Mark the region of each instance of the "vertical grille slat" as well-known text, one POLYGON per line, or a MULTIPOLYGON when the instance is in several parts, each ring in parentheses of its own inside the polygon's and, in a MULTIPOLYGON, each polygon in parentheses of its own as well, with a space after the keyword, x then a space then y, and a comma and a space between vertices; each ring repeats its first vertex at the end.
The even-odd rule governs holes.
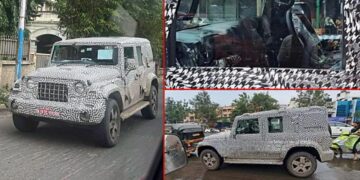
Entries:
POLYGON ((38 99, 41 100, 53 101, 60 102, 68 102, 68 89, 67 85, 63 84, 53 83, 43 82, 39 82, 38 87, 38 99))

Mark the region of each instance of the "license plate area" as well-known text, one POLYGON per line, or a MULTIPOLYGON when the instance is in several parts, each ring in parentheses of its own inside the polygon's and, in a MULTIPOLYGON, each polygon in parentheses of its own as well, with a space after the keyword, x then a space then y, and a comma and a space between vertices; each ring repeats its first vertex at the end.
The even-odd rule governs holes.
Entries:
POLYGON ((59 117, 60 115, 60 113, 55 111, 50 108, 39 108, 34 111, 38 114, 42 116, 46 116, 59 117))

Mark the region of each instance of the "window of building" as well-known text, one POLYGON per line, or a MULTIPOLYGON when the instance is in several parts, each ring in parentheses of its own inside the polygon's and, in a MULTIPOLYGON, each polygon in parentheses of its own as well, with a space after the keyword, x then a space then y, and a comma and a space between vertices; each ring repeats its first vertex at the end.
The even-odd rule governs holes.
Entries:
POLYGON ((247 120, 242 120, 238 121, 238 125, 236 129, 236 134, 258 134, 260 132, 259 128, 259 124, 258 119, 249 119, 247 120))
POLYGON ((268 118, 268 132, 271 133, 276 133, 283 132, 283 124, 282 117, 272 117, 268 118))

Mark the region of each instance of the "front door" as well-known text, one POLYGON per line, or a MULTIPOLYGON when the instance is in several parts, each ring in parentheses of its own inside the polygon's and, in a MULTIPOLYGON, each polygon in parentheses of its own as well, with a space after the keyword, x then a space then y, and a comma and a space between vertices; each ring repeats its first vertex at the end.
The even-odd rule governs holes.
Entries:
POLYGON ((258 118, 249 118, 251 119, 239 120, 237 123, 236 127, 232 141, 230 147, 230 151, 229 158, 232 159, 258 159, 262 157, 263 145, 264 142, 262 134, 262 130, 260 122, 258 118))
POLYGON ((135 47, 133 46, 127 46, 125 47, 124 48, 124 54, 125 66, 126 86, 126 93, 125 102, 130 106, 136 103, 141 99, 140 84, 140 78, 138 74, 139 65, 135 55, 135 47), (135 66, 135 69, 132 67, 129 66, 135 66))

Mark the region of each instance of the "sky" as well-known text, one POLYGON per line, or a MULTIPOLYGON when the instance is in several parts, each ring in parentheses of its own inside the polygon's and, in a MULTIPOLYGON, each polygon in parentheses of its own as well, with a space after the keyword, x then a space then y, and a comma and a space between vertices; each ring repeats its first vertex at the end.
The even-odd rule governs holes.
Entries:
MULTIPOLYGON (((295 90, 272 90, 268 91, 264 90, 210 90, 206 92, 208 92, 210 96, 212 101, 219 104, 221 106, 231 105, 234 99, 238 99, 239 95, 245 92, 250 95, 254 94, 255 93, 263 92, 264 93, 269 92, 269 95, 278 100, 280 105, 281 104, 289 104, 290 100, 292 97, 296 97, 297 93, 295 90)), ((181 90, 169 90, 165 91, 165 97, 171 97, 175 100, 189 100, 193 98, 198 93, 202 91, 194 90, 185 90, 187 91, 181 90)), ((331 90, 327 91, 324 91, 329 94, 333 101, 336 100, 336 95, 341 91, 337 90, 331 90)), ((353 95, 360 96, 360 91, 350 91, 350 95, 353 95)))

